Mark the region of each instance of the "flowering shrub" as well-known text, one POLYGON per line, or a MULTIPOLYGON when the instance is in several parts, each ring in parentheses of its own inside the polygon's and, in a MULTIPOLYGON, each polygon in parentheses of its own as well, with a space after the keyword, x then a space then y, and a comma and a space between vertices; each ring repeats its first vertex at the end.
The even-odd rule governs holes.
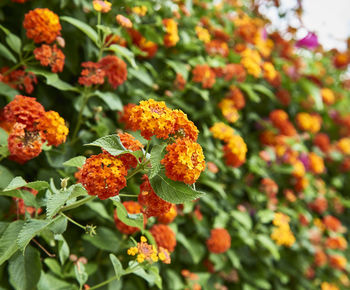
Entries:
MULTIPOLYGON (((350 62, 350 50, 326 50, 319 44, 316 33, 309 32, 303 39, 297 39, 297 28, 289 27, 287 33, 273 31, 258 5, 278 5, 280 1, 152 1, 135 1, 77 0, 71 1, 7 0, 0 3, 0 224, 0 289, 7 289, 211 289, 311 289, 332 290, 349 289, 349 218, 350 126, 348 66, 350 62)), ((295 18, 302 14, 302 1, 297 1, 295 18)))

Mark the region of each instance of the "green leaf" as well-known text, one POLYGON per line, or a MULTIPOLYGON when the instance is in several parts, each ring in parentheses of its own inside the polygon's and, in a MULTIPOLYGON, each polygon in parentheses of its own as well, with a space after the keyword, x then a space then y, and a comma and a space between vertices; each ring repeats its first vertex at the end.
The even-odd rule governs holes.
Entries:
POLYGON ((171 60, 167 60, 165 61, 177 74, 181 74, 186 80, 188 76, 188 72, 187 65, 185 63, 177 62, 171 60))
POLYGON ((256 237, 260 244, 268 250, 269 250, 273 257, 278 260, 280 257, 280 256, 277 245, 267 236, 262 234, 260 234, 256 237))
POLYGON ((149 178, 151 179, 156 176, 159 172, 161 168, 161 163, 159 162, 163 159, 163 155, 165 154, 162 154, 164 150, 167 145, 167 143, 162 143, 164 144, 152 146, 153 147, 150 154, 151 154, 150 159, 151 166, 151 170, 149 174, 149 178))
POLYGON ((125 57, 132 66, 132 67, 136 68, 138 67, 135 61, 134 57, 134 53, 128 49, 122 46, 116 45, 118 44, 114 44, 105 49, 107 49, 110 50, 114 52, 119 56, 121 56, 125 57))
POLYGON ((31 290, 36 289, 36 286, 40 278, 41 270, 42 267, 40 259, 40 252, 32 247, 28 247, 23 256, 21 252, 19 252, 10 259, 9 264, 8 270, 9 274, 9 281, 12 286, 16 289, 27 290, 31 290))
POLYGON ((204 195, 204 193, 193 189, 189 186, 181 182, 174 181, 169 179, 162 173, 157 173, 150 181, 152 187, 156 194, 162 199, 171 203, 180 204, 186 202, 191 201, 200 197, 204 195))
POLYGON ((118 136, 119 135, 114 134, 112 135, 108 135, 100 138, 91 143, 87 144, 84 145, 87 146, 95 146, 100 147, 110 153, 111 155, 116 156, 127 153, 134 153, 131 151, 126 149, 122 144, 118 136))
POLYGON ((6 187, 11 181, 14 177, 12 173, 5 167, 1 165, 0 166, 0 177, 1 175, 0 182, 0 189, 2 189, 6 187))
POLYGON ((0 25, 0 30, 1 28, 6 35, 6 41, 10 48, 17 53, 20 54, 21 50, 21 45, 22 43, 20 38, 16 35, 12 33, 6 28, 4 26, 0 25))
POLYGON ((1 55, 11 61, 15 63, 18 61, 16 59, 9 49, 7 49, 4 45, 0 43, 0 55, 1 55))
POLYGON ((3 191, 10 191, 24 186, 27 187, 40 191, 41 190, 49 187, 49 184, 45 181, 39 181, 31 182, 27 183, 22 177, 18 176, 11 180, 11 181, 3 191))
POLYGON ((46 229, 51 224, 56 221, 56 219, 50 220, 52 221, 44 220, 30 219, 25 222, 25 223, 20 232, 17 239, 17 244, 20 250, 24 251, 26 247, 32 239, 42 231, 46 229))
POLYGON ((143 230, 144 226, 144 218, 142 213, 138 214, 129 214, 124 206, 121 202, 113 201, 113 202, 117 209, 116 208, 117 215, 120 220, 127 225, 138 228, 141 230, 143 230))
POLYGON ((83 285, 87 282, 88 278, 88 274, 86 273, 84 264, 82 262, 78 261, 74 266, 75 274, 77 280, 80 286, 80 289, 82 289, 83 285))
POLYGON ((123 109, 123 105, 119 97, 119 96, 114 93, 110 92, 105 92, 95 91, 94 94, 95 95, 99 97, 102 100, 108 105, 109 109, 115 111, 115 110, 120 111, 124 110, 123 109))
POLYGON ((113 221, 113 220, 112 216, 108 213, 105 207, 102 203, 98 202, 90 202, 85 205, 87 206, 91 209, 97 213, 102 217, 108 220, 113 221))
POLYGON ((111 261, 113 265, 114 270, 118 280, 119 280, 122 275, 123 275, 124 271, 121 263, 117 257, 113 254, 110 254, 109 256, 111 261))
POLYGON ((54 290, 78 290, 77 286, 72 284, 56 278, 55 276, 49 274, 42 271, 41 274, 40 279, 37 286, 37 290, 49 290, 47 289, 54 290))
POLYGON ((86 157, 84 156, 78 156, 73 158, 72 158, 67 161, 64 162, 63 165, 66 166, 81 168, 84 164, 86 160, 86 157))
POLYGON ((261 98, 259 96, 253 89, 252 84, 242 83, 240 85, 239 83, 239 88, 244 91, 253 102, 259 103, 261 102, 261 98))
POLYGON ((29 67, 25 70, 35 74, 38 75, 45 77, 47 85, 51 86, 59 90, 66 91, 80 92, 78 88, 74 87, 68 83, 65 82, 60 79, 57 74, 50 72, 37 68, 31 67, 29 67))
POLYGON ((99 46, 98 41, 98 37, 97 33, 92 27, 85 23, 75 18, 70 17, 66 16, 61 16, 60 19, 67 22, 71 24, 80 30, 88 36, 96 45, 97 46, 99 46))
POLYGON ((5 158, 9 156, 10 154, 9 149, 8 151, 8 146, 6 145, 0 145, 0 156, 3 158, 5 158))
POLYGON ((6 229, 2 235, 0 239, 0 265, 1 265, 13 255, 18 249, 18 245, 14 242, 17 238, 19 233, 23 226, 24 222, 25 221, 19 220, 16 221, 11 223, 6 229))
MULTIPOLYGON (((132 273, 144 279, 148 282, 150 286, 153 286, 155 284, 161 289, 162 289, 162 285, 161 278, 159 275, 159 273, 158 268, 157 268, 153 266, 146 272, 144 268, 139 268, 141 267, 136 268, 132 273)), ((129 263, 129 268, 134 267, 134 263, 129 263)))
POLYGON ((252 221, 248 213, 246 212, 241 212, 236 210, 232 210, 230 213, 232 217, 236 220, 247 229, 250 230, 252 227, 252 221))
POLYGON ((194 240, 192 240, 184 236, 183 233, 179 232, 178 232, 176 236, 177 241, 183 245, 188 251, 192 259, 194 264, 198 264, 201 260, 205 254, 205 247, 200 243, 194 240))
POLYGON ((259 220, 263 223, 269 223, 273 220, 275 215, 274 211, 266 209, 267 210, 264 210, 258 211, 257 216, 259 220))
POLYGON ((275 95, 274 94, 270 89, 263 85, 258 84, 254 84, 252 87, 254 90, 263 94, 272 99, 275 99, 275 95))
POLYGON ((69 247, 65 239, 64 239, 63 235, 59 234, 60 235, 55 235, 55 240, 58 240, 58 244, 59 258, 62 265, 64 265, 65 261, 68 259, 70 252, 69 247))
POLYGON ((146 69, 139 67, 137 70, 132 68, 128 69, 128 73, 137 79, 144 84, 150 87, 151 87, 154 85, 154 81, 153 80, 149 74, 146 69))
POLYGON ((315 106, 317 110, 322 110, 324 107, 322 98, 319 87, 317 85, 310 81, 304 78, 299 79, 299 83, 301 87, 308 96, 311 95, 313 98, 315 102, 315 106))
POLYGON ((117 252, 121 242, 116 233, 117 232, 116 230, 112 231, 111 229, 104 227, 97 227, 96 234, 97 235, 92 237, 88 235, 83 235, 83 239, 89 242, 98 248, 104 250, 111 252, 117 252))
POLYGON ((62 276, 61 270, 61 266, 60 265, 57 261, 56 259, 50 258, 46 258, 44 261, 45 265, 55 274, 60 277, 61 276, 62 276))
POLYGON ((66 202, 69 198, 71 194, 72 190, 72 188, 69 189, 71 190, 68 189, 65 191, 60 192, 52 194, 48 199, 47 202, 46 210, 47 214, 47 219, 50 219, 57 214, 61 207, 65 205, 66 202))
POLYGON ((20 94, 19 91, 18 91, 14 89, 8 85, 2 82, 0 82, 0 95, 2 95, 6 97, 9 102, 13 100, 15 96, 20 94))

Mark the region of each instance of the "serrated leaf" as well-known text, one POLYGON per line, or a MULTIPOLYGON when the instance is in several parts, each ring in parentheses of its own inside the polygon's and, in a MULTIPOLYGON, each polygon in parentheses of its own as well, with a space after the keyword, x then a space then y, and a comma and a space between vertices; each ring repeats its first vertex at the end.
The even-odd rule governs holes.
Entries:
POLYGON ((271 240, 268 236, 260 234, 261 235, 257 235, 257 239, 261 244, 264 247, 271 253, 274 258, 278 260, 280 257, 280 256, 277 245, 271 240))
POLYGON ((110 92, 105 92, 95 91, 94 94, 95 95, 97 96, 107 104, 110 110, 114 110, 121 111, 123 110, 123 105, 119 96, 114 93, 110 92))
POLYGON ((67 22, 71 24, 80 30, 84 33, 98 46, 99 46, 98 41, 98 36, 96 31, 91 27, 87 24, 75 18, 70 17, 66 16, 61 16, 60 19, 67 22))
POLYGON ((80 289, 82 289, 82 287, 86 282, 88 279, 88 274, 86 272, 84 264, 79 261, 74 265, 75 275, 77 280, 80 286, 80 289))
POLYGON ((95 146, 100 147, 110 153, 111 155, 116 156, 127 153, 134 153, 131 151, 126 149, 122 144, 117 134, 111 134, 113 135, 108 135, 100 138, 91 143, 84 145, 87 146, 95 146))
POLYGON ((1 265, 7 260, 18 250, 18 246, 15 242, 21 229, 22 229, 24 222, 25 221, 18 220, 16 221, 11 223, 6 229, 2 235, 0 239, 0 265, 1 265))
POLYGON ((118 44, 114 44, 110 46, 107 49, 112 51, 119 56, 121 56, 125 57, 132 66, 132 67, 136 68, 138 67, 135 61, 134 57, 134 53, 128 49, 122 46, 116 45, 118 44))
POLYGON ((21 187, 26 185, 27 183, 22 177, 18 176, 11 180, 11 181, 6 187, 3 191, 10 191, 21 187))
POLYGON ((40 259, 40 252, 32 247, 28 247, 24 254, 19 252, 14 256, 13 256, 9 262, 8 273, 9 271, 9 282, 15 289, 28 290, 36 289, 36 286, 40 278, 41 270, 42 267, 40 259))
POLYGON ((79 156, 72 158, 64 162, 63 165, 66 166, 81 168, 84 164, 86 160, 86 157, 84 156, 79 156))
POLYGON ((97 213, 102 217, 108 220, 114 221, 113 220, 112 216, 108 213, 105 207, 102 203, 98 202, 90 202, 85 205, 87 206, 91 209, 97 213))
POLYGON ((117 257, 113 254, 110 254, 109 256, 111 261, 116 275, 118 280, 119 280, 122 275, 123 275, 124 271, 121 263, 117 257))
POLYGON ((68 83, 65 82, 60 79, 57 74, 47 71, 37 68, 29 67, 25 70, 35 74, 38 75, 45 77, 47 85, 51 86, 59 90, 66 91, 80 92, 78 88, 74 87, 68 83))
POLYGON ((142 230, 144 227, 144 218, 142 213, 138 214, 129 214, 124 206, 121 202, 117 202, 113 201, 113 202, 117 209, 116 208, 117 215, 120 220, 127 225, 134 227, 136 227, 142 230))
POLYGON ((15 63, 18 61, 16 59, 9 49, 7 49, 4 45, 0 43, 0 55, 1 55, 11 61, 15 63))
POLYGON ((53 223, 56 219, 50 221, 46 220, 28 219, 25 223, 22 228, 18 236, 17 240, 17 244, 20 250, 24 251, 26 247, 32 239, 33 238, 46 228, 53 223))
POLYGON ((179 204, 193 200, 199 198, 204 195, 204 193, 193 189, 189 186, 181 182, 174 181, 169 179, 162 173, 157 173, 150 181, 152 187, 156 194, 162 199, 171 203, 179 204))
POLYGON ((83 235, 83 239, 89 242, 99 249, 105 250, 111 252, 117 252, 120 245, 121 241, 118 237, 115 230, 113 232, 111 229, 104 227, 97 227, 96 234, 96 235, 92 237, 88 235, 83 235))
POLYGON ((140 68, 136 69, 138 70, 130 68, 128 71, 128 73, 137 79, 144 84, 150 87, 152 87, 154 83, 153 79, 151 77, 147 71, 146 69, 138 67, 140 68))
POLYGON ((68 258, 70 253, 69 247, 67 243, 62 234, 58 234, 60 235, 55 235, 55 240, 59 241, 58 242, 58 246, 59 258, 62 266, 65 262, 68 258))
POLYGON ((162 154, 164 150, 167 145, 166 143, 162 143, 164 144, 152 146, 154 147, 152 148, 151 153, 150 160, 151 166, 151 170, 149 174, 149 178, 151 179, 156 176, 159 172, 161 168, 161 166, 160 162, 163 158, 163 154, 162 154))

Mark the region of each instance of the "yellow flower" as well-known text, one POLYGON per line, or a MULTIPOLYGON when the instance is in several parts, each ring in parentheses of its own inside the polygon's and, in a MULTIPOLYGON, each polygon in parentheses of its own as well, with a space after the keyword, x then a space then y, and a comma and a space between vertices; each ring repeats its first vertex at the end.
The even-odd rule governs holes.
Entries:
POLYGON ((195 29, 198 39, 204 42, 205 43, 209 43, 211 39, 211 37, 208 30, 200 26, 196 26, 195 29))
POLYGON ((143 6, 137 6, 132 8, 132 12, 140 16, 145 16, 147 12, 148 8, 147 10, 147 7, 142 5, 143 6))
POLYGON ((95 11, 105 13, 109 12, 111 9, 112 3, 109 2, 105 0, 94 0, 93 3, 93 7, 95 11))

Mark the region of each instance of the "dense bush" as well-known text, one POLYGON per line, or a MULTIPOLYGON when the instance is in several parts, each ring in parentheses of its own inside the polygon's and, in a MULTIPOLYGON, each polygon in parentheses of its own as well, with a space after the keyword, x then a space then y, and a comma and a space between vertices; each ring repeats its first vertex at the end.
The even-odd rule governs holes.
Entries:
MULTIPOLYGON (((34 0, 3 0, 0 4, 0 82, 0 283, 2 289, 244 289, 350 289, 347 246, 349 221, 350 122, 347 67, 350 62, 350 52, 324 51, 313 32, 300 41, 295 40, 296 29, 290 26, 286 33, 269 31, 267 19, 260 15, 258 1, 229 0, 221 1, 146 0, 142 1, 34 0)), ((295 16, 302 13, 301 7, 296 7, 295 16)), ((278 5, 278 1, 265 1, 270 5, 278 5)))

